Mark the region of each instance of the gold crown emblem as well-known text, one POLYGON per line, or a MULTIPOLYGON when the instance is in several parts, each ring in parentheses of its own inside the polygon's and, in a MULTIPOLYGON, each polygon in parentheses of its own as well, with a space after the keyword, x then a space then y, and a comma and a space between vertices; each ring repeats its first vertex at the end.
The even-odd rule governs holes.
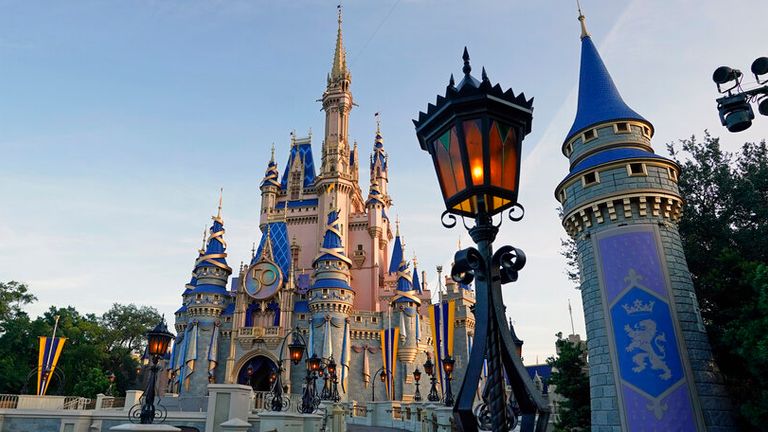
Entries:
POLYGON ((647 303, 642 302, 640 299, 636 299, 631 305, 627 304, 622 305, 623 309, 627 312, 628 315, 632 315, 642 313, 652 313, 655 302, 654 301, 650 301, 647 303))

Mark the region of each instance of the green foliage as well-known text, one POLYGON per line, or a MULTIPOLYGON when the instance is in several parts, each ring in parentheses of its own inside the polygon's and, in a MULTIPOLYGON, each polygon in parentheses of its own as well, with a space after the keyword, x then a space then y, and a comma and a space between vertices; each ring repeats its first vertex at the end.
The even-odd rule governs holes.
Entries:
POLYGON ((28 292, 27 284, 11 281, 6 283, 0 282, 0 334, 4 333, 6 322, 16 317, 21 311, 21 306, 27 304, 31 303, 36 300, 35 296, 28 292))
POLYGON ((52 307, 41 316, 32 320, 19 306, 35 301, 35 297, 27 291, 27 285, 11 282, 0 284, 0 310, 5 311, 0 320, 0 393, 18 393, 24 389, 32 393, 36 384, 36 373, 40 336, 50 336, 54 328, 55 316, 59 316, 56 337, 67 337, 57 368, 64 376, 63 385, 54 380, 49 387, 49 394, 57 393, 90 397, 107 390, 106 371, 112 371, 116 374, 115 393, 122 394, 125 390, 138 387, 136 368, 139 364, 137 360, 146 345, 145 333, 156 325, 161 317, 153 307, 114 304, 111 309, 99 317, 93 314, 80 314, 74 307, 58 308, 52 307))
POLYGON ((735 155, 721 150, 718 139, 706 133, 701 141, 693 137, 679 142, 680 151, 673 143, 668 145, 669 152, 682 168, 679 183, 680 191, 686 202, 679 228, 690 271, 696 288, 715 359, 722 372, 743 429, 762 428, 768 420, 768 376, 765 372, 768 368, 768 149, 765 143, 746 143, 735 155))
POLYGON ((547 364, 553 368, 548 382, 550 386, 555 386, 554 392, 563 397, 557 412, 558 416, 555 426, 555 431, 589 430, 591 413, 590 406, 590 393, 589 378, 586 365, 586 354, 581 344, 562 338, 562 333, 558 333, 556 344, 558 355, 547 359, 547 364))
POLYGON ((90 368, 74 386, 72 395, 91 398, 95 398, 97 394, 104 393, 109 386, 109 381, 106 373, 97 367, 90 368))

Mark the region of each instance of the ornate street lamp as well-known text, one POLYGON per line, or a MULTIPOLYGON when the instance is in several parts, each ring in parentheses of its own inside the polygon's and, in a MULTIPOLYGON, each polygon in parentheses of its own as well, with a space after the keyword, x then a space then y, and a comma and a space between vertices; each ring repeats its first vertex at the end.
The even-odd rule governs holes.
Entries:
POLYGON ((506 210, 511 221, 520 221, 525 209, 517 202, 520 173, 521 148, 523 137, 531 131, 533 105, 523 94, 516 96, 511 90, 503 91, 499 85, 492 85, 484 69, 480 81, 472 76, 468 52, 464 49, 464 78, 456 85, 452 76, 444 94, 414 121, 420 146, 431 155, 446 208, 441 218, 445 228, 453 228, 460 216, 477 246, 456 252, 451 277, 458 282, 469 283, 475 280, 476 298, 475 317, 476 325, 475 340, 461 388, 456 399, 453 415, 463 432, 478 431, 478 422, 473 413, 474 398, 477 391, 486 353, 489 365, 488 396, 479 412, 483 428, 498 431, 509 430, 516 420, 508 415, 508 400, 517 400, 524 416, 523 431, 533 430, 533 416, 539 414, 536 430, 545 430, 549 413, 547 406, 536 390, 518 356, 507 325, 500 285, 517 280, 518 271, 525 265, 525 256, 521 250, 505 245, 494 254, 492 245, 502 221, 494 224, 492 217, 506 210), (512 387, 515 398, 506 398, 504 371, 512 387), (465 218, 474 219, 474 227, 468 227, 465 218))
POLYGON ((281 411, 288 408, 291 400, 283 394, 282 374, 284 370, 283 365, 284 359, 282 356, 284 352, 287 339, 292 336, 292 342, 288 345, 289 353, 289 358, 294 365, 298 365, 303 357, 306 346, 306 342, 297 327, 286 334, 282 341, 278 354, 279 357, 277 367, 277 371, 273 371, 270 375, 270 383, 272 386, 272 396, 271 407, 272 411, 281 411))
POLYGON ((383 366, 380 368, 375 372, 374 371, 372 382, 371 380, 372 386, 372 396, 371 401, 375 403, 375 387, 376 377, 379 376, 382 383, 386 383, 387 376, 386 371, 385 371, 383 366))
POLYGON ((429 356, 426 361, 423 365, 425 373, 430 376, 430 380, 431 384, 430 391, 428 395, 427 400, 431 402, 436 402, 440 400, 440 397, 437 391, 436 386, 436 382, 437 380, 436 375, 434 372, 434 365, 429 356))
POLYGON ((174 336, 168 330, 164 318, 163 318, 154 329, 147 333, 148 341, 147 351, 152 363, 150 369, 150 374, 147 386, 143 396, 142 395, 143 402, 131 408, 129 412, 129 419, 134 422, 137 417, 141 424, 152 424, 157 416, 161 423, 165 418, 165 410, 162 408, 158 411, 155 406, 155 396, 156 380, 157 374, 160 369, 158 365, 158 360, 166 354, 169 343, 174 336))
POLYGON ((315 353, 311 357, 306 359, 306 366, 307 374, 305 380, 305 385, 303 391, 301 404, 299 405, 298 409, 299 413, 310 414, 316 411, 320 403, 320 398, 317 394, 316 385, 316 381, 319 373, 321 373, 322 361, 315 353))
POLYGON ((454 370, 455 360, 449 356, 442 360, 443 365, 443 369, 446 375, 446 381, 445 402, 444 400, 446 406, 453 406, 454 402, 454 397, 451 386, 453 370, 454 370))
POLYGON ((420 402, 422 399, 419 389, 421 375, 421 371, 417 367, 413 372, 412 374, 415 382, 416 389, 414 395, 414 401, 420 402))

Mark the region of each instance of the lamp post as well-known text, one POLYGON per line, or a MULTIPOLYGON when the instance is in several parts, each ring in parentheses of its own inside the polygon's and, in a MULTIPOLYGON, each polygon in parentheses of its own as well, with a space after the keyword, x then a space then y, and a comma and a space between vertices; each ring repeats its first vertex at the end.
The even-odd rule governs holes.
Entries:
POLYGON ((371 401, 375 403, 375 387, 376 377, 379 376, 382 383, 385 383, 387 378, 387 374, 383 366, 380 368, 374 373, 372 381, 372 396, 371 401))
MULTIPOLYGON (((148 341, 147 351, 152 363, 150 369, 150 374, 145 392, 143 396, 143 402, 140 408, 139 418, 141 424, 152 424, 156 416, 155 397, 156 377, 159 370, 158 362, 161 357, 165 355, 169 344, 173 336, 168 330, 164 318, 163 318, 154 329, 147 333, 148 341)), ((128 418, 135 419, 136 410, 132 408, 128 418)))
POLYGON ((413 372, 412 374, 415 382, 416 389, 414 395, 414 401, 419 402, 422 400, 422 399, 419 388, 421 375, 421 371, 417 367, 413 372))
MULTIPOLYGON (((509 430, 514 421, 509 418, 504 378, 506 373, 522 412, 530 419, 539 414, 536 430, 545 430, 549 412, 544 400, 536 394, 535 388, 518 357, 506 321, 500 285, 517 280, 518 272, 525 264, 525 255, 520 249, 505 245, 494 253, 492 245, 502 220, 495 224, 492 218, 508 209, 511 221, 521 221, 525 209, 517 202, 520 173, 520 158, 523 137, 531 131, 533 105, 523 94, 515 96, 512 90, 503 91, 499 85, 492 85, 483 68, 481 81, 472 76, 468 52, 464 49, 463 79, 456 85, 452 75, 444 96, 438 96, 436 103, 429 105, 426 113, 422 112, 414 123, 421 148, 429 153, 432 159, 446 208, 440 219, 446 228, 455 227, 459 216, 478 248, 470 247, 456 252, 451 278, 460 283, 475 282, 476 295, 475 320, 476 324, 475 341, 453 411, 456 422, 463 432, 478 431, 478 421, 473 413, 474 398, 477 391, 486 353, 489 362, 488 397, 481 408, 480 414, 482 428, 497 431, 509 430), (465 218, 474 219, 474 226, 469 227, 465 218)), ((533 430, 533 422, 524 422, 522 431, 533 430)), ((444 363, 444 368, 453 368, 444 363)))
POLYGON ((440 397, 437 391, 436 387, 436 383, 437 379, 434 370, 434 365, 432 362, 430 357, 427 357, 427 359, 423 366, 425 372, 430 378, 431 385, 427 400, 431 402, 436 402, 440 400, 440 397))
POLYGON ((444 402, 446 406, 453 406, 454 402, 454 396, 452 392, 451 384, 452 380, 452 374, 454 369, 455 361, 452 357, 449 356, 442 360, 443 365, 443 369, 446 375, 446 381, 445 400, 444 402))
POLYGON ((247 383, 248 386, 252 387, 252 379, 254 372, 253 366, 249 364, 247 368, 246 373, 248 378, 247 383))
POLYGON ((278 352, 279 357, 276 371, 273 371, 270 375, 270 382, 272 386, 272 396, 271 407, 272 411, 281 411, 288 408, 290 401, 284 400, 283 393, 282 374, 284 370, 283 365, 284 358, 282 357, 287 339, 292 336, 292 341, 288 346, 290 360, 294 365, 298 365, 303 357, 306 346, 306 343, 298 328, 292 330, 283 338, 280 349, 278 352))
POLYGON ((307 366, 306 364, 307 374, 305 380, 305 385, 303 391, 301 404, 298 408, 299 413, 310 414, 316 410, 320 403, 320 399, 317 394, 316 385, 316 379, 322 368, 322 360, 315 354, 306 360, 307 366))

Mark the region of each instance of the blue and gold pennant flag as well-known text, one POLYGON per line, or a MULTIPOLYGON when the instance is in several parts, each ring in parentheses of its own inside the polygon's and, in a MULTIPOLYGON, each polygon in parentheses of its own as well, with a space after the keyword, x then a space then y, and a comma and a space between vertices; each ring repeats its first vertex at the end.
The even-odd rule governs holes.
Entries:
POLYGON ((65 343, 66 338, 58 337, 51 338, 42 335, 39 339, 39 354, 37 374, 37 395, 45 395, 52 376, 65 343))
POLYGON ((454 329, 453 324, 455 320, 455 300, 433 304, 429 309, 429 315, 432 334, 436 373, 441 386, 442 387, 445 378, 442 366, 442 360, 449 356, 453 356, 454 329))
POLYGON ((386 386, 387 395, 390 400, 395 400, 395 390, 394 386, 395 380, 397 354, 399 343, 399 335, 400 329, 396 327, 380 331, 382 348, 382 359, 387 378, 385 382, 386 386))

